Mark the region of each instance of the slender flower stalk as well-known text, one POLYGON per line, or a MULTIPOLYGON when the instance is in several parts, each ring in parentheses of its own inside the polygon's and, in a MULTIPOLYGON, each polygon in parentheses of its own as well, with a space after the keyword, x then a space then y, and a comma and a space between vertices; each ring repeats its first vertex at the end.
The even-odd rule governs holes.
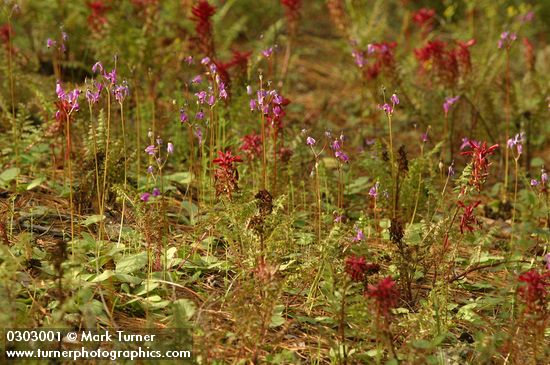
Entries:
POLYGON ((392 178, 394 182, 394 191, 392 195, 393 202, 392 207, 392 218, 395 218, 396 213, 397 195, 397 178, 395 168, 395 159, 393 149, 392 119, 393 114, 395 106, 400 103, 398 96, 395 94, 392 95, 390 99, 391 101, 391 105, 386 102, 385 95, 384 91, 384 105, 379 105, 379 109, 384 111, 386 115, 388 123, 389 135, 390 162, 391 174, 392 178))
POLYGON ((516 203, 517 205, 518 180, 519 162, 523 149, 524 133, 520 133, 513 138, 507 140, 507 146, 506 151, 516 148, 514 153, 513 151, 514 163, 514 175, 515 179, 514 188, 514 202, 512 212, 511 224, 511 228, 510 243, 512 243, 514 235, 513 228, 514 228, 515 218, 517 208, 516 203))

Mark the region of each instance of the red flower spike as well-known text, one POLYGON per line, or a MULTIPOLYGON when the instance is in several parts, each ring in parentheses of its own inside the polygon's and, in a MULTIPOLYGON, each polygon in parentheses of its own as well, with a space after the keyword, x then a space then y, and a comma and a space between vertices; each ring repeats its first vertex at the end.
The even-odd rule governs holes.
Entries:
POLYGON ((546 306, 548 294, 547 289, 550 285, 549 278, 550 280, 550 272, 548 272, 541 274, 537 271, 533 269, 524 273, 519 276, 519 281, 525 283, 526 285, 519 287, 518 293, 527 305, 527 312, 535 312, 539 310, 543 310, 546 306))
POLYGON ((375 285, 369 285, 365 294, 368 297, 374 299, 378 313, 386 316, 389 314, 389 310, 397 306, 399 297, 399 291, 395 286, 396 282, 389 276, 380 281, 375 285))
POLYGON ((423 8, 412 14, 412 19, 419 27, 423 28, 427 34, 432 28, 435 15, 435 9, 423 8))
POLYGON ((261 136, 254 133, 248 134, 250 135, 245 135, 242 139, 242 144, 240 150, 244 152, 247 156, 249 161, 259 157, 262 151, 262 145, 261 136))
POLYGON ((472 233, 474 229, 473 224, 480 225, 475 216, 474 215, 474 209, 482 202, 480 201, 474 202, 467 206, 461 201, 458 201, 457 204, 465 210, 461 218, 460 227, 461 234, 464 234, 465 229, 466 230, 472 233))
POLYGON ((223 169, 232 169, 234 168, 233 163, 239 162, 243 161, 241 157, 239 156, 233 156, 231 151, 224 152, 220 151, 218 151, 218 158, 213 159, 213 163, 218 165, 223 169))
POLYGON ((367 265, 365 257, 352 255, 346 259, 345 264, 345 270, 352 280, 356 282, 361 282, 364 280, 366 269, 367 271, 367 265))
POLYGON ((201 49, 205 54, 212 56, 213 52, 212 29, 211 21, 211 17, 214 15, 216 10, 215 7, 211 6, 208 1, 204 0, 200 0, 197 5, 192 8, 193 20, 196 23, 195 28, 197 34, 201 49))
POLYGON ((471 161, 473 166, 472 173, 472 177, 470 183, 475 186, 476 186, 479 191, 485 181, 488 174, 488 168, 490 164, 488 157, 494 153, 494 151, 499 147, 498 143, 488 148, 486 142, 480 143, 473 141, 469 141, 469 145, 473 148, 469 151, 461 152, 461 155, 469 155, 473 157, 471 161))

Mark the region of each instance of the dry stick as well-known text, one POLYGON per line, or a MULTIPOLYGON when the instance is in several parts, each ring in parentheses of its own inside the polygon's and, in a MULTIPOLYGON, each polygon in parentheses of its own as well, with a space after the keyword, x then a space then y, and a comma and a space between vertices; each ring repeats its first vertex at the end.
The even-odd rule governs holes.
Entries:
POLYGON ((476 266, 467 270, 460 274, 457 274, 446 281, 449 283, 451 283, 455 281, 459 280, 464 277, 473 272, 487 268, 499 266, 503 264, 514 263, 531 263, 531 261, 525 260, 513 260, 509 261, 502 261, 476 266))

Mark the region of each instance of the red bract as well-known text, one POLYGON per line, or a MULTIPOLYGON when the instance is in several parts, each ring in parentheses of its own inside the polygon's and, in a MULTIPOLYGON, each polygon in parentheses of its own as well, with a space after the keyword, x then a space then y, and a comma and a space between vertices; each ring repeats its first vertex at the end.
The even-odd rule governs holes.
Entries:
POLYGON ((248 61, 251 55, 251 52, 241 52, 237 50, 233 50, 232 53, 232 57, 230 61, 224 64, 225 67, 228 68, 236 67, 241 68, 245 70, 248 66, 248 61))
POLYGON ((396 307, 398 303, 399 295, 399 291, 395 286, 396 282, 389 276, 379 281, 377 285, 369 285, 365 294, 368 297, 374 299, 378 313, 387 316, 389 313, 390 309, 396 307))
POLYGON ((110 9, 102 0, 93 1, 88 3, 87 5, 91 12, 87 19, 88 24, 96 31, 100 29, 103 25, 107 23, 107 20, 104 15, 110 9))
POLYGON ((7 45, 13 35, 13 30, 10 26, 9 24, 2 24, 4 25, 0 25, 0 41, 3 43, 7 45))
POLYGON ((447 43, 437 39, 427 43, 424 47, 420 48, 414 50, 415 56, 420 64, 420 70, 421 74, 431 71, 444 82, 449 85, 456 84, 460 75, 468 73, 471 68, 471 60, 469 48, 476 43, 475 38, 466 42, 457 41, 457 47, 453 49, 449 49, 447 43))
POLYGON ((525 283, 526 285, 521 286, 518 291, 520 296, 525 302, 527 305, 527 311, 534 312, 545 308, 548 294, 547 289, 550 285, 549 279, 550 277, 550 272, 546 272, 545 274, 541 274, 537 271, 533 269, 524 273, 519 276, 519 281, 525 283))
POLYGON ((253 160, 258 157, 259 157, 262 151, 262 145, 261 136, 254 133, 248 134, 250 135, 245 135, 242 139, 242 144, 240 150, 244 152, 247 156, 249 160, 253 160))
POLYGON ((466 206, 462 201, 458 201, 457 204, 464 209, 463 216, 462 214, 460 225, 460 230, 463 235, 465 230, 472 232, 474 229, 473 225, 479 225, 479 223, 474 215, 474 209, 482 202, 478 201, 466 206))
POLYGON ((234 67, 238 68, 240 72, 244 75, 246 75, 248 65, 248 61, 251 54, 251 52, 241 52, 234 50, 232 54, 232 58, 229 62, 213 61, 217 68, 217 72, 224 83, 229 86, 231 82, 231 79, 229 74, 229 70, 234 67))
POLYGON ((352 255, 346 259, 345 264, 345 270, 352 280, 356 282, 361 282, 364 280, 365 274, 367 267, 367 265, 365 257, 352 255))
POLYGON ((215 179, 215 183, 216 197, 224 193, 231 201, 233 191, 238 190, 238 172, 236 168, 233 164, 238 162, 242 162, 241 156, 233 156, 231 151, 223 152, 218 150, 218 158, 214 159, 213 163, 219 166, 215 171, 214 175, 215 179))
POLYGON ((524 56, 525 62, 529 69, 533 71, 535 64, 535 58, 534 47, 532 43, 530 42, 528 38, 523 38, 524 50, 524 56))
POLYGON ((431 31, 434 22, 435 10, 427 8, 422 8, 412 14, 412 19, 417 25, 423 29, 423 34, 425 35, 431 31))
POLYGON ((218 158, 213 159, 213 163, 219 165, 221 168, 226 169, 232 169, 234 168, 233 163, 240 162, 242 162, 242 158, 239 156, 233 156, 231 151, 230 150, 226 152, 218 151, 218 158))
POLYGON ((370 56, 369 59, 374 59, 374 61, 366 64, 363 70, 364 75, 370 80, 376 79, 382 72, 392 75, 395 71, 395 60, 393 50, 398 44, 395 42, 383 42, 379 43, 374 43, 369 45, 367 53, 370 56))
POLYGON ((488 168, 490 164, 488 157, 494 153, 494 151, 499 147, 498 143, 488 148, 486 142, 480 143, 482 142, 468 141, 469 145, 473 148, 469 151, 461 152, 462 155, 468 155, 472 156, 472 176, 469 183, 475 186, 480 190, 488 175, 488 168))
POLYGON ((299 14, 299 10, 301 6, 301 0, 280 0, 281 4, 285 7, 285 15, 287 19, 289 26, 290 33, 294 34, 296 30, 298 22, 300 16, 299 14))
POLYGON ((216 9, 212 6, 205 0, 201 0, 192 8, 193 20, 196 24, 195 29, 197 33, 201 49, 204 53, 208 55, 212 55, 213 51, 212 34, 211 18, 215 13, 216 9))

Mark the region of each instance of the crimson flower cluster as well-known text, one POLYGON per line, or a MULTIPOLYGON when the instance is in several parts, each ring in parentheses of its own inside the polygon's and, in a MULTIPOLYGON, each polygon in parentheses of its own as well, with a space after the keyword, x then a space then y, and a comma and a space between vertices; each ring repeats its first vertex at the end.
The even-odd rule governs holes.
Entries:
POLYGON ((363 75, 365 77, 369 80, 374 80, 382 73, 388 74, 392 75, 395 71, 395 59, 393 49, 397 46, 397 42, 384 42, 380 43, 373 43, 368 45, 366 52, 356 49, 352 52, 356 65, 362 69, 363 75))
POLYGON ((102 0, 93 1, 86 3, 91 12, 87 19, 88 25, 95 31, 99 31, 107 22, 105 15, 111 8, 105 4, 102 0))
POLYGON ((365 291, 365 296, 374 300, 375 306, 378 314, 387 317, 389 314, 391 309, 397 306, 399 298, 399 292, 396 286, 396 282, 389 276, 379 281, 376 285, 369 285, 366 292, 365 291))
POLYGON ((547 288, 550 287, 550 271, 542 274, 533 269, 524 273, 519 276, 519 281, 526 285, 521 286, 518 291, 520 296, 527 306, 526 311, 531 313, 535 313, 545 309, 548 297, 548 293, 547 288))
POLYGON ((379 271, 380 268, 378 264, 372 263, 367 263, 365 257, 352 255, 346 258, 345 265, 345 271, 350 277, 352 281, 359 282, 363 282, 367 275, 373 274, 379 271))
POLYGON ((414 50, 415 56, 420 65, 419 71, 421 75, 430 72, 448 85, 456 85, 460 76, 468 73, 471 69, 471 57, 469 48, 476 43, 475 38, 465 42, 457 41, 455 47, 451 48, 446 42, 437 39, 428 42, 425 46, 414 50))
POLYGON ((474 210, 482 201, 477 201, 472 203, 466 206, 461 200, 456 203, 465 210, 464 211, 461 218, 460 227, 461 234, 464 234, 465 229, 466 230, 472 233, 474 229, 473 225, 480 225, 477 219, 474 215, 474 210))
POLYGON ((499 146, 498 143, 489 147, 486 142, 482 142, 484 143, 468 140, 468 143, 472 150, 461 152, 461 155, 471 155, 472 171, 472 175, 470 179, 470 184, 476 187, 480 190, 486 179, 488 175, 488 168, 491 164, 488 159, 494 152, 499 146))
POLYGON ((298 21, 300 16, 299 11, 302 4, 302 0, 280 0, 281 4, 285 7, 285 15, 287 19, 289 26, 290 33, 294 34, 298 25, 298 21))
POLYGON ((433 28, 435 17, 435 10, 428 8, 422 8, 412 14, 412 21, 418 25, 422 30, 423 36, 426 36, 433 28))
POLYGON ((198 39, 201 50, 204 54, 212 56, 214 52, 213 46, 212 31, 211 18, 215 13, 216 10, 215 7, 211 6, 207 0, 200 0, 192 9, 193 20, 195 23, 195 30, 197 34, 198 39))
POLYGON ((13 29, 8 23, 0 25, 0 42, 4 44, 7 49, 9 46, 9 42, 13 35, 14 34, 13 29))
POLYGON ((232 196, 232 193, 238 189, 238 172, 235 164, 242 161, 241 156, 234 156, 230 150, 226 152, 218 151, 218 157, 213 160, 214 164, 219 165, 214 174, 215 180, 216 197, 222 194, 226 195, 230 200, 232 196))
POLYGON ((262 143, 261 136, 253 132, 253 133, 246 135, 242 138, 242 144, 240 148, 246 155, 249 161, 253 160, 257 158, 261 155, 262 149, 262 143))

